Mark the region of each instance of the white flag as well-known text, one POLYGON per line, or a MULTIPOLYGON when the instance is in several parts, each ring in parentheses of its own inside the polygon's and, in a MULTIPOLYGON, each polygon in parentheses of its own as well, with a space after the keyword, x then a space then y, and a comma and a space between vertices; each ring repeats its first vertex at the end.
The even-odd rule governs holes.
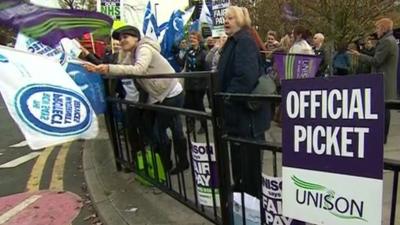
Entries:
POLYGON ((203 0, 202 8, 199 19, 200 23, 206 23, 210 25, 211 27, 213 24, 212 17, 207 5, 205 1, 206 0, 203 0))
POLYGON ((87 139, 96 138, 98 131, 98 125, 96 116, 87 99, 79 88, 65 71, 59 63, 46 57, 27 53, 10 48, 0 46, 0 91, 7 106, 9 112, 11 116, 18 125, 25 137, 29 145, 33 149, 39 149, 79 139, 87 139))
POLYGON ((77 41, 66 38, 61 39, 60 44, 59 44, 53 48, 44 44, 37 40, 31 38, 21 33, 18 33, 15 48, 16 49, 32 53, 50 57, 54 59, 54 60, 58 60, 60 64, 66 67, 68 62, 72 59, 78 58, 81 52, 80 45, 77 41))

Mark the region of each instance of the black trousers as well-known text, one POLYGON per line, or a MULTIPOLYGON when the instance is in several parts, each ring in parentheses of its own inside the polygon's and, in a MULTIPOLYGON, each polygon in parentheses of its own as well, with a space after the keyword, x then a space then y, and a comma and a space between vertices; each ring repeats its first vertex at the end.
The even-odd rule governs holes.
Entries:
POLYGON ((335 70, 335 75, 348 75, 349 73, 349 71, 347 69, 337 68, 335 70))
MULTIPOLYGON (((196 110, 201 111, 205 111, 204 102, 203 100, 206 93, 206 89, 202 89, 198 90, 186 90, 185 97, 184 107, 188 109, 196 110)), ((203 120, 199 122, 201 122, 201 126, 204 128, 208 127, 207 126, 206 120, 203 120)), ((192 124, 194 127, 194 120, 189 120, 192 124)))
MULTIPOLYGON (((234 184, 234 192, 244 192, 256 197, 261 198, 261 183, 262 161, 262 151, 256 147, 242 144, 231 143, 230 148, 232 167, 233 178, 234 184)), ((260 141, 265 140, 264 133, 255 139, 260 141)))
POLYGON ((151 121, 145 121, 143 120, 147 120, 143 118, 143 112, 140 110, 130 106, 127 106, 127 108, 125 114, 125 127, 127 134, 128 141, 131 148, 131 153, 133 158, 132 160, 134 161, 137 152, 142 151, 144 150, 145 146, 145 142, 149 142, 147 141, 152 137, 148 137, 149 133, 145 131, 148 129, 152 129, 150 127, 146 128, 145 124, 149 125, 154 123, 151 121))
POLYGON ((386 108, 385 109, 385 135, 384 142, 386 145, 387 141, 390 128, 391 116, 390 109, 386 108))

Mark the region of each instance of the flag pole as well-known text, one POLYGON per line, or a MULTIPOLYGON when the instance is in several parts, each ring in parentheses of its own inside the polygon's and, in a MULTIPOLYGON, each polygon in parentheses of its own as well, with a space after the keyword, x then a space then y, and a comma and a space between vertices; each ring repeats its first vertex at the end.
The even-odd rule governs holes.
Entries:
POLYGON ((113 55, 115 51, 114 46, 114 40, 115 39, 111 38, 111 47, 112 53, 113 55))
POLYGON ((94 41, 93 35, 94 34, 90 33, 90 39, 92 47, 93 53, 96 54, 95 46, 94 41))

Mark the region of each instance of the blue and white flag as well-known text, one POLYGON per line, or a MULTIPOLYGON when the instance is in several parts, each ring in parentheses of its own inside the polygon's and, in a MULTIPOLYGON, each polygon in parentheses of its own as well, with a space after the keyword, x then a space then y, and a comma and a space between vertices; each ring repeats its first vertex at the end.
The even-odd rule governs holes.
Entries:
POLYGON ((202 7, 199 19, 200 23, 205 23, 209 25, 211 28, 213 25, 213 23, 212 16, 207 5, 205 0, 202 0, 202 7))
POLYGON ((7 106, 10 115, 17 124, 25 137, 30 148, 35 150, 72 141, 78 139, 91 139, 96 137, 98 133, 98 124, 96 116, 88 100, 80 89, 65 71, 59 63, 46 57, 32 54, 10 48, 0 46, 0 92, 7 106))
POLYGON ((184 15, 182 16, 184 23, 184 25, 188 24, 188 23, 191 19, 193 14, 196 7, 194 6, 192 6, 192 7, 185 11, 184 15))
POLYGON ((21 33, 19 33, 16 40, 15 49, 16 49, 29 52, 33 54, 36 54, 46 56, 58 61, 61 65, 66 66, 67 66, 68 57, 64 49, 62 44, 59 44, 53 47, 48 46, 44 44, 39 41, 29 37, 21 33))
POLYGON ((192 21, 192 22, 190 26, 189 32, 200 32, 201 30, 201 24, 199 20, 196 20, 192 21))
POLYGON ((79 43, 75 43, 75 41, 67 38, 62 39, 60 43, 55 48, 45 45, 39 41, 28 37, 20 33, 17 37, 15 48, 17 49, 35 54, 46 56, 55 61, 59 62, 64 68, 90 101, 91 105, 97 114, 104 113, 106 108, 105 94, 103 81, 100 75, 86 71, 80 64, 72 63, 75 59, 77 59, 81 52, 79 43))
POLYGON ((172 13, 172 14, 168 23, 164 37, 161 43, 162 54, 169 62, 174 68, 177 72, 179 70, 179 66, 175 60, 174 47, 176 47, 183 38, 184 36, 184 22, 182 16, 182 12, 178 10, 177 10, 172 13))
POLYGON ((155 15, 152 10, 151 5, 151 1, 149 1, 147 5, 146 10, 144 17, 143 26, 143 34, 148 37, 152 38, 154 40, 158 40, 158 38, 160 35, 160 31, 157 23, 157 19, 155 15))
POLYGON ((104 83, 102 78, 100 74, 88 72, 80 63, 74 63, 72 60, 68 65, 66 69, 67 72, 74 81, 80 88, 84 94, 88 99, 92 107, 96 114, 103 114, 106 110, 106 101, 105 96, 104 83))

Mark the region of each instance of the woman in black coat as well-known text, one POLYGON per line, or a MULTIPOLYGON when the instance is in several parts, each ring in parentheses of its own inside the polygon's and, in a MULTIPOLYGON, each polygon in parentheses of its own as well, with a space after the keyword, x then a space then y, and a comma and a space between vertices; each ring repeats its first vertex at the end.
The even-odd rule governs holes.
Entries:
MULTIPOLYGON (((205 58, 207 53, 205 49, 202 47, 201 42, 202 41, 201 34, 197 32, 191 32, 189 36, 190 43, 191 45, 187 52, 185 56, 185 72, 198 72, 207 70, 205 58)), ((206 93, 207 85, 207 79, 203 78, 189 78, 184 80, 185 97, 185 101, 184 108, 191 109, 205 112, 205 109, 203 100, 206 93)), ((207 127, 207 123, 206 120, 201 120, 201 127, 198 132, 200 134, 204 134, 207 127)), ((188 126, 189 132, 195 131, 195 121, 193 118, 189 118, 189 122, 188 126)))
MULTIPOLYGON (((250 20, 247 9, 234 6, 232 6, 227 9, 225 16, 225 31, 229 38, 224 46, 218 67, 218 86, 220 92, 250 94, 257 85, 259 76, 262 74, 263 65, 259 49, 249 31, 250 24, 250 20)), ((246 101, 225 100, 224 105, 224 128, 227 134, 230 136, 253 140, 265 140, 265 132, 270 126, 271 112, 267 104, 261 104, 260 108, 256 110, 249 109, 246 101)), ((262 161, 260 151, 256 149, 249 149, 249 146, 243 145, 232 144, 231 148, 232 166, 235 191, 243 191, 254 196, 260 196, 261 190, 261 182, 260 178, 262 161), (241 177, 242 173, 245 176, 241 177)))

